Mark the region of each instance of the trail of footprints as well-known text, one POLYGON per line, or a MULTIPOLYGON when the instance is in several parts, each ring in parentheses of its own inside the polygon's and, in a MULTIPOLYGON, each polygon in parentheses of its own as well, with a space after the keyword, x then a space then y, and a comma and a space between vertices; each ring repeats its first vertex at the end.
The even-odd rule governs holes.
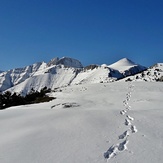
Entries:
POLYGON ((127 150, 127 145, 129 142, 130 133, 131 134, 136 133, 138 131, 136 127, 133 123, 134 122, 134 118, 129 115, 129 110, 130 112, 131 106, 129 105, 130 97, 131 99, 131 94, 133 90, 134 86, 132 83, 133 82, 128 82, 128 93, 126 94, 126 98, 123 102, 124 109, 120 111, 120 113, 123 117, 124 115, 124 124, 127 128, 127 130, 122 133, 122 134, 118 136, 118 139, 122 142, 115 144, 117 145, 112 145, 104 154, 105 159, 107 159, 107 161, 112 158, 113 158, 120 152, 127 150))

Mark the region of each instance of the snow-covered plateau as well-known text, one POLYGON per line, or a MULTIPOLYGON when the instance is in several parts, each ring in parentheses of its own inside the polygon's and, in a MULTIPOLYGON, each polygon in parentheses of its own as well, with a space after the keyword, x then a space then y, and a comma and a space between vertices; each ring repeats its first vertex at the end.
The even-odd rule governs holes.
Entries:
POLYGON ((163 107, 163 86, 161 82, 150 82, 134 81, 130 82, 119 81, 111 83, 100 83, 76 85, 71 85, 67 87, 62 87, 60 91, 51 93, 51 95, 57 98, 51 102, 13 107, 0 111, 0 162, 3 163, 107 163, 163 163, 163 107))

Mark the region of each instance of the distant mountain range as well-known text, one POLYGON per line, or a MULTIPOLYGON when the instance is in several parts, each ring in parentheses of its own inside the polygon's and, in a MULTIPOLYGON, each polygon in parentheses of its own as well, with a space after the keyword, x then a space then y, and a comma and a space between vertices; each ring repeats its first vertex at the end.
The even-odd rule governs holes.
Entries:
POLYGON ((153 80, 153 74, 156 80, 160 80, 163 74, 161 69, 163 64, 158 64, 148 69, 146 67, 136 64, 132 61, 126 58, 121 59, 117 62, 110 65, 102 64, 104 65, 91 65, 84 67, 81 62, 72 58, 64 57, 60 59, 56 58, 52 59, 49 63, 42 62, 36 63, 32 65, 22 68, 18 68, 2 72, 0 72, 0 92, 7 90, 20 93, 24 95, 29 92, 32 88, 35 90, 39 90, 46 86, 47 87, 53 89, 60 87, 71 85, 89 83, 106 83, 116 81, 130 76, 135 77, 131 80, 143 80, 149 81, 153 80), (142 72, 144 74, 142 77, 142 72), (133 75, 137 74, 137 76, 133 75))

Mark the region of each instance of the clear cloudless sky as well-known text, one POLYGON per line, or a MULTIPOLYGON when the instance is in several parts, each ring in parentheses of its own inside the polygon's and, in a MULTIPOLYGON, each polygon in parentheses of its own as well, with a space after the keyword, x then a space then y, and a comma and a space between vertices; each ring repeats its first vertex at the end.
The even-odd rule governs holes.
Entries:
POLYGON ((0 0, 0 70, 6 70, 14 68, 23 67, 38 62, 43 61, 47 62, 54 57, 61 57, 66 56, 75 58, 81 61, 83 65, 94 64, 110 64, 124 57, 128 58, 135 62, 146 66, 150 66, 158 62, 163 62, 163 0, 0 0))

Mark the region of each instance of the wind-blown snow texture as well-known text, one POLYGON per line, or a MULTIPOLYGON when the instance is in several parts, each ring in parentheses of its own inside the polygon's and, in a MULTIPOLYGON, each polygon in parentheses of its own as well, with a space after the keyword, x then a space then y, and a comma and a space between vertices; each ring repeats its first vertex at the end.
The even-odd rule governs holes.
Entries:
POLYGON ((84 68, 83 67, 79 60, 65 57, 60 59, 56 58, 52 59, 49 63, 41 62, 43 63, 38 63, 22 68, 10 70, 6 72, 0 73, 0 91, 4 91, 8 89, 9 91, 21 93, 23 96, 27 93, 32 89, 39 90, 46 86, 47 87, 52 89, 63 86, 87 83, 105 83, 112 82, 130 75, 133 75, 146 69, 145 67, 136 64, 129 60, 125 58, 111 65, 92 66, 88 66, 84 68))
POLYGON ((104 83, 92 84, 74 85, 62 88, 62 92, 59 90, 50 95, 57 97, 57 99, 47 103, 31 105, 13 107, 0 111, 0 162, 5 163, 30 163, 46 163, 44 162, 53 163, 89 163, 104 163, 108 162, 113 163, 156 163, 162 163, 163 157, 162 153, 163 149, 163 126, 163 99, 163 88, 161 82, 127 82, 119 81, 112 83, 104 83))

